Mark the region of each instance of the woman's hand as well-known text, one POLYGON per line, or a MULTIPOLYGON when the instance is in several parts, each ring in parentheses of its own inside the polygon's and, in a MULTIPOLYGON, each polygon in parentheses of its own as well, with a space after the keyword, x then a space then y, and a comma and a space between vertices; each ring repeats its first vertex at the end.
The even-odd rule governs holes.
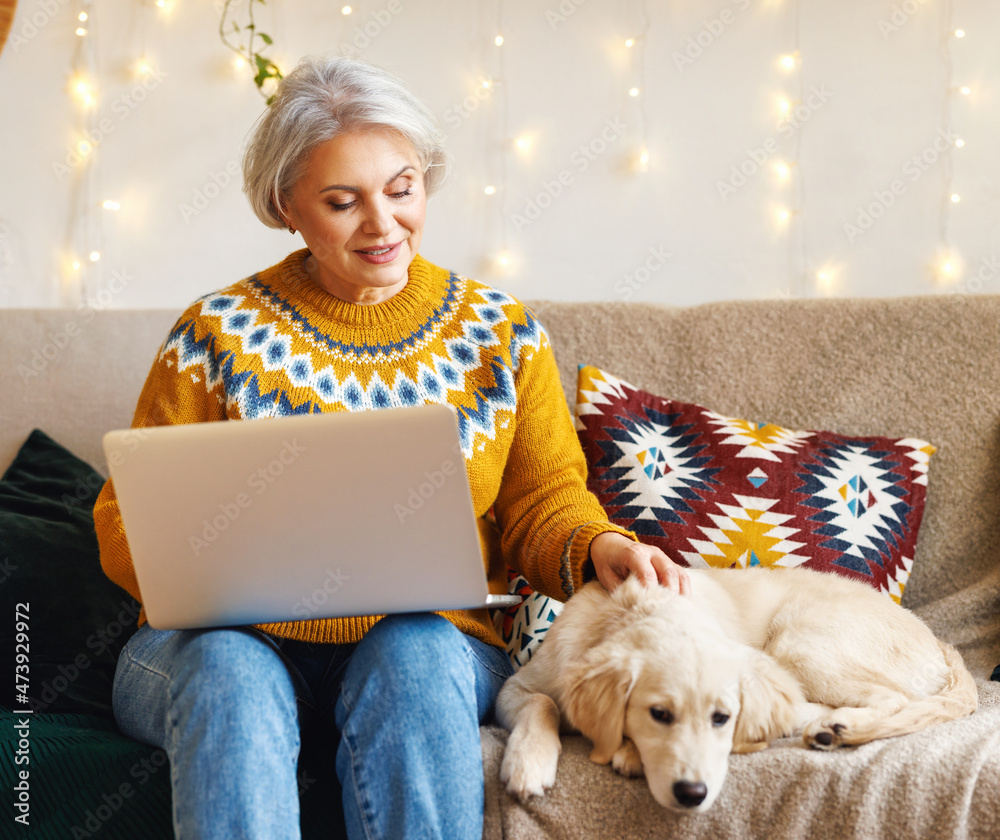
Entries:
POLYGON ((677 565, 660 548, 634 541, 617 532, 603 532, 590 542, 590 556, 598 579, 610 592, 630 574, 634 574, 645 585, 660 584, 677 593, 686 594, 690 593, 690 579, 686 569, 677 565))

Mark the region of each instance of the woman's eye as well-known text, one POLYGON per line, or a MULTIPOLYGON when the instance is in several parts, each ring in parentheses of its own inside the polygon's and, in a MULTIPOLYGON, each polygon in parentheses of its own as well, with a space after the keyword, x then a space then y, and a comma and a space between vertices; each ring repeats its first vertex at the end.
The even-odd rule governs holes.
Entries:
POLYGON ((401 198, 412 195, 412 191, 411 188, 406 188, 408 189, 402 191, 391 193, 393 198, 401 198))
POLYGON ((354 206, 354 202, 350 202, 342 203, 331 202, 330 207, 335 211, 343 211, 348 209, 354 206))
POLYGON ((674 714, 669 710, 662 707, 654 706, 650 708, 650 713, 654 720, 667 725, 674 723, 674 714))
POLYGON ((724 726, 730 720, 730 715, 723 712, 715 712, 711 718, 712 725, 716 727, 724 726))

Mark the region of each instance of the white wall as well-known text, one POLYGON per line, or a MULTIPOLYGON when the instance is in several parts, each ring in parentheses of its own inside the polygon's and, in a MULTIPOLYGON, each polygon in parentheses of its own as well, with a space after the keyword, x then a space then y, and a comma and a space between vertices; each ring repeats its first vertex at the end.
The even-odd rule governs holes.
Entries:
MULTIPOLYGON (((272 0, 256 7, 257 22, 276 42, 269 53, 287 71, 302 54, 350 49, 397 72, 442 117, 455 163, 451 181, 430 206, 422 253, 434 262, 529 298, 659 301, 684 305, 719 299, 833 295, 890 296, 948 291, 1000 291, 1000 179, 997 39, 1000 7, 996 0, 384 0, 352 2, 353 14, 341 14, 342 0, 272 0), (643 146, 650 153, 646 172, 633 167, 643 146), (939 270, 945 249, 952 253, 952 274, 939 270), (791 122, 778 111, 781 97, 791 101, 791 122), (798 62, 785 70, 778 59, 798 51, 798 62), (506 247, 511 263, 504 269, 494 259, 506 247), (785 180, 773 167, 788 164, 785 180)), ((100 305, 174 307, 280 260, 302 240, 264 227, 252 216, 240 189, 237 162, 244 137, 264 106, 246 71, 238 74, 217 34, 220 2, 128 0, 21 0, 0 65, 0 306, 100 305), (96 100, 89 112, 70 94, 71 71, 90 62, 96 100), (73 147, 86 125, 101 129, 91 154, 79 163, 73 147), (144 52, 154 72, 142 81, 132 69, 144 52), (89 7, 88 35, 77 37, 77 12, 89 7), (120 211, 101 209, 104 198, 120 202, 120 211)))

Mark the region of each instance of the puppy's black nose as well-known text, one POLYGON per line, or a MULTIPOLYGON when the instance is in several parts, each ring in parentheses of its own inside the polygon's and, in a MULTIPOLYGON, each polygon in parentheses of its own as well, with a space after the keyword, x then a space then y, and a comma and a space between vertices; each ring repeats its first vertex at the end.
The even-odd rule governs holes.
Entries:
POLYGON ((694 808, 701 804, 707 796, 707 786, 701 782, 696 782, 678 781, 673 786, 673 792, 676 799, 681 806, 687 808, 694 808))

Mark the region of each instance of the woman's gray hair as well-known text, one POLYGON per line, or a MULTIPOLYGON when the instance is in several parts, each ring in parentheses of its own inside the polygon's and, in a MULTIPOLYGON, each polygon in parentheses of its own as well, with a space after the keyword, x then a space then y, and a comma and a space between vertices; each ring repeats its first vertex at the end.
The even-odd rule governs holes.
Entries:
POLYGON ((447 155, 444 148, 444 135, 434 114, 394 76, 382 69, 356 59, 340 57, 305 57, 279 84, 274 101, 257 122, 243 155, 244 191, 256 215, 267 226, 277 228, 287 227, 279 212, 285 209, 285 200, 303 173, 310 154, 319 145, 343 133, 353 130, 380 127, 397 131, 411 143, 422 166, 426 195, 431 196, 444 180, 447 170, 447 155))

